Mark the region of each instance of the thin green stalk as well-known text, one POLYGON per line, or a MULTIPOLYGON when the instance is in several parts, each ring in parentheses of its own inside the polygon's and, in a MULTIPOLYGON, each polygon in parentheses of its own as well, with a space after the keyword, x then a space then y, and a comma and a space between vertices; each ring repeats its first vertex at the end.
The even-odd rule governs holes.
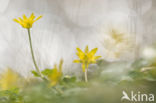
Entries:
POLYGON ((30 29, 27 29, 28 31, 29 40, 31 53, 33 62, 36 70, 39 74, 41 78, 44 78, 42 74, 41 73, 41 72, 38 67, 36 62, 33 49, 32 44, 31 36, 30 29))
POLYGON ((85 82, 88 82, 87 71, 87 70, 86 68, 84 73, 85 77, 85 82))
POLYGON ((64 92, 60 89, 56 87, 53 88, 57 91, 56 92, 62 95, 64 92))

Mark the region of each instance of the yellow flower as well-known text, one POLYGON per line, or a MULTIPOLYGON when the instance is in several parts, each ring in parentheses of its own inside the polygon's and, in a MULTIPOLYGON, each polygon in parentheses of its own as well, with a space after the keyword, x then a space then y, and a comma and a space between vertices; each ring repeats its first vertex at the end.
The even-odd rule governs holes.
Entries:
POLYGON ((6 90, 10 89, 15 88, 18 86, 19 76, 19 75, 10 69, 6 69, 8 70, 4 72, 6 73, 1 74, 0 77, 0 87, 2 90, 6 90))
POLYGON ((95 48, 90 51, 89 50, 87 45, 84 52, 79 48, 77 48, 77 53, 76 53, 79 58, 79 60, 75 60, 72 62, 77 63, 81 63, 82 65, 82 69, 84 73, 85 71, 85 69, 88 68, 88 65, 94 63, 96 63, 96 60, 100 58, 102 56, 95 56, 96 51, 97 53, 98 48, 95 48))
POLYGON ((26 17, 25 14, 23 15, 23 19, 19 17, 18 19, 13 19, 15 22, 19 23, 22 27, 27 29, 31 28, 34 22, 35 22, 40 19, 42 16, 40 16, 35 19, 34 13, 31 14, 31 16, 29 18, 26 17), (19 20, 18 20, 19 19, 19 20))
POLYGON ((60 80, 62 76, 62 70, 63 60, 61 60, 58 68, 56 64, 55 64, 53 69, 52 70, 51 74, 48 75, 48 79, 50 80, 50 86, 55 86, 60 80))

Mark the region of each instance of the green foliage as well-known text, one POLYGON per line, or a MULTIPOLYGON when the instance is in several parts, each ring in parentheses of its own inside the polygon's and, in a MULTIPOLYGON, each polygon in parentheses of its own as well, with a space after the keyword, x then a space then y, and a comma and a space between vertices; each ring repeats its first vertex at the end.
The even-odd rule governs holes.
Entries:
POLYGON ((37 72, 33 70, 33 71, 30 72, 36 77, 40 77, 40 76, 37 72))
POLYGON ((145 60, 141 59, 136 61, 132 64, 131 68, 132 68, 131 72, 130 70, 128 74, 132 79, 136 80, 139 80, 144 79, 150 81, 156 81, 156 66, 154 62, 149 62, 145 60))
POLYGON ((41 73, 46 76, 50 75, 53 71, 53 69, 46 69, 41 72, 41 73))
MULTIPOLYGON (((87 83, 82 80, 81 79, 74 76, 66 75, 62 75, 62 76, 58 84, 54 86, 49 86, 49 82, 42 81, 35 78, 29 81, 29 83, 25 83, 24 87, 20 88, 17 88, 0 92, 0 103, 121 103, 122 91, 125 90, 130 92, 131 90, 135 91, 139 91, 143 93, 152 93, 156 94, 155 88, 156 86, 156 67, 154 63, 148 62, 142 59, 136 61, 131 64, 120 62, 114 62, 110 63, 103 60, 101 60, 97 61, 98 66, 94 66, 92 67, 96 69, 90 69, 93 71, 88 72, 89 76, 89 82, 87 83), (127 70, 126 71, 124 75, 122 75, 121 75, 117 73, 113 73, 114 69, 121 69, 122 71, 122 68, 127 70), (125 76, 125 77, 130 79, 123 79, 123 76, 125 76), (113 72, 108 72, 111 68, 113 72), (127 65, 131 65, 128 68, 127 65), (29 84, 33 84, 34 85, 29 85, 29 84)), ((53 73, 53 69, 46 69, 41 72, 46 78, 47 76, 53 73)), ((38 73, 36 71, 32 71, 32 73, 35 77, 39 77, 38 73)))
POLYGON ((23 102, 23 98, 19 93, 19 89, 17 88, 14 89, 2 91, 0 91, 0 103, 22 103, 23 102))
POLYGON ((73 83, 76 82, 76 77, 74 76, 70 77, 72 76, 66 76, 63 78, 63 82, 69 83, 73 83))

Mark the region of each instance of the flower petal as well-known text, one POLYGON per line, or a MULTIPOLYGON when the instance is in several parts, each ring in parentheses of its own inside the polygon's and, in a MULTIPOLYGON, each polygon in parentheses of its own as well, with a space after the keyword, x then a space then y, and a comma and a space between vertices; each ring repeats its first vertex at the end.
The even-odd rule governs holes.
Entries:
POLYGON ((89 53, 89 55, 95 55, 96 51, 97 53, 98 48, 96 48, 92 49, 89 53))
POLYGON ((77 51, 79 52, 76 53, 77 55, 81 60, 84 59, 85 55, 85 53, 79 48, 77 48, 77 51))
POLYGON ((80 63, 80 60, 75 60, 72 62, 76 63, 80 63))
POLYGON ((101 58, 101 56, 95 56, 95 59, 97 59, 101 58))
POLYGON ((16 19, 13 19, 13 21, 17 22, 18 23, 20 22, 16 19))
POLYGON ((87 45, 85 49, 85 53, 87 54, 89 52, 88 45, 87 45))
POLYGON ((24 21, 22 19, 22 18, 19 17, 20 22, 24 21))
POLYGON ((40 16, 37 18, 36 19, 34 22, 35 22, 41 18, 43 17, 41 16, 40 16))
POLYGON ((27 18, 24 13, 23 18, 25 21, 27 18))
POLYGON ((32 18, 32 21, 35 17, 33 12, 30 17, 31 20, 32 18))

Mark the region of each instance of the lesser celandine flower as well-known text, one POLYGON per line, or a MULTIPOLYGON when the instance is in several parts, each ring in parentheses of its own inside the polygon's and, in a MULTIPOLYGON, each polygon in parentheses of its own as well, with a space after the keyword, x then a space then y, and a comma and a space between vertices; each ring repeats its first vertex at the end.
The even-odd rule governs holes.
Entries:
POLYGON ((17 73, 10 69, 7 69, 4 73, 0 74, 0 89, 5 90, 7 90, 18 87, 20 77, 19 76, 17 73))
POLYGON ((15 19, 13 20, 18 23, 22 26, 22 27, 27 29, 28 31, 29 40, 31 53, 33 62, 37 72, 39 73, 40 77, 44 79, 44 78, 39 69, 36 62, 33 50, 31 36, 30 32, 30 28, 32 28, 33 23, 40 19, 42 16, 40 16, 35 19, 35 17, 33 13, 32 13, 30 17, 28 18, 24 15, 23 14, 23 19, 19 17, 19 20, 15 19))
POLYGON ((56 64, 55 63, 53 70, 52 68, 52 72, 48 75, 48 79, 50 80, 50 86, 55 86, 60 80, 62 76, 62 70, 63 60, 61 60, 58 68, 56 64))
POLYGON ((81 63, 82 65, 82 69, 85 74, 85 81, 87 82, 88 81, 87 78, 87 71, 89 64, 92 64, 97 62, 95 61, 101 57, 102 56, 95 56, 96 51, 97 53, 98 48, 95 48, 90 51, 89 50, 87 45, 84 52, 79 48, 77 48, 77 53, 76 53, 79 59, 77 60, 72 61, 75 63, 81 63))
POLYGON ((35 19, 34 13, 33 12, 29 18, 28 17, 27 18, 25 14, 23 15, 23 19, 19 17, 18 19, 12 19, 16 22, 19 23, 22 27, 27 29, 32 28, 33 23, 40 19, 42 16, 40 16, 35 19))

